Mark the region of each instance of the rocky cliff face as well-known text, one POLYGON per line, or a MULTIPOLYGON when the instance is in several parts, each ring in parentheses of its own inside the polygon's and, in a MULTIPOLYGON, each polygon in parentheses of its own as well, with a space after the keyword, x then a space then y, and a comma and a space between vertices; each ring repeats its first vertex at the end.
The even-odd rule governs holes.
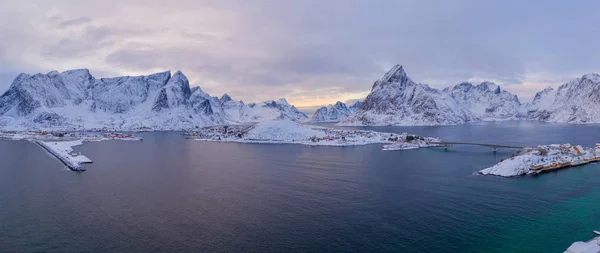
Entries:
POLYGON ((519 119, 525 117, 525 108, 521 104, 517 96, 507 91, 503 90, 497 85, 491 82, 483 82, 477 85, 465 82, 452 87, 450 87, 443 90, 444 92, 449 94, 459 104, 467 109, 476 117, 482 120, 498 120, 519 119))
POLYGON ((145 76, 130 76, 95 79, 87 69, 65 71, 61 73, 54 71, 47 74, 39 74, 33 75, 21 74, 15 79, 10 87, 0 98, 0 128, 16 130, 31 129, 59 129, 70 130, 77 129, 108 128, 124 130, 150 129, 161 130, 172 130, 185 129, 217 124, 236 123, 231 114, 238 115, 257 121, 267 120, 282 117, 296 120, 307 117, 284 100, 252 105, 252 109, 248 109, 240 102, 233 106, 229 95, 219 99, 204 92, 198 87, 191 88, 188 80, 182 72, 178 71, 172 75, 168 71, 145 76), (231 107, 238 107, 235 113, 231 113, 231 107))
POLYGON ((371 91, 358 110, 340 123, 342 125, 438 125, 457 124, 471 122, 479 120, 469 110, 462 106, 447 93, 413 81, 408 77, 402 66, 396 65, 379 80, 374 83, 371 91))
POLYGON ((555 90, 551 88, 547 88, 537 93, 528 109, 527 114, 529 119, 551 122, 582 123, 600 123, 600 75, 596 74, 586 74, 581 77, 560 86, 555 90))
POLYGON ((352 104, 349 108, 351 111, 352 112, 353 112, 357 111, 362 104, 362 101, 358 100, 352 104))
POLYGON ((319 108, 313 115, 310 121, 313 122, 338 122, 343 120, 355 111, 357 110, 360 105, 360 101, 355 102, 352 107, 347 107, 347 105, 339 101, 334 105, 330 105, 319 108))

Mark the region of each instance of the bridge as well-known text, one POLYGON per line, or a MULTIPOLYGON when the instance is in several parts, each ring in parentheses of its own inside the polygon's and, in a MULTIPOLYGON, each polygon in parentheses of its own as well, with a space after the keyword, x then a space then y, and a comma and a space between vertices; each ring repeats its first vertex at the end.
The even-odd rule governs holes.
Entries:
POLYGON ((451 146, 454 145, 471 145, 488 147, 493 149, 493 152, 496 152, 498 148, 517 149, 521 149, 526 148, 521 146, 504 145, 494 144, 482 143, 462 142, 428 142, 428 144, 431 144, 443 146, 446 149, 451 146))

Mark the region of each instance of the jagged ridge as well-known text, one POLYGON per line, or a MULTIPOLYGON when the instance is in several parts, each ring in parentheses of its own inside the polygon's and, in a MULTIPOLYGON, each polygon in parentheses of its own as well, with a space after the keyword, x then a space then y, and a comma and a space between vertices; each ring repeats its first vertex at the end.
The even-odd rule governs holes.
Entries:
POLYGON ((325 106, 320 108, 315 112, 311 118, 311 122, 338 122, 343 120, 357 110, 360 105, 361 105, 361 101, 356 101, 352 106, 348 107, 345 103, 338 101, 335 105, 331 105, 325 106))
MULTIPOLYGON (((231 97, 215 98, 204 92, 198 87, 191 88, 187 77, 179 70, 172 75, 169 71, 144 76, 130 76, 95 79, 86 68, 61 72, 53 71, 46 74, 27 75, 22 73, 15 79, 9 88, 0 98, 0 126, 4 129, 61 129, 80 130, 98 128, 109 128, 123 130, 137 130, 141 129, 170 130, 186 129, 209 125, 235 123, 222 105, 231 97)), ((270 108, 281 111, 276 117, 299 119, 304 114, 296 115, 297 109, 282 100, 278 102, 269 101, 270 108)), ((263 120, 272 119, 266 117, 253 117, 253 119, 263 120)), ((265 110, 266 106, 257 107, 265 110)))

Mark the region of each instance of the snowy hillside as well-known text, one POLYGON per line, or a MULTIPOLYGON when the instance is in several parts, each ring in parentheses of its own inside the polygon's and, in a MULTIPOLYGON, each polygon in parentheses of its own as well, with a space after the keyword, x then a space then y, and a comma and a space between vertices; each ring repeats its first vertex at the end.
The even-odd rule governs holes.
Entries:
POLYGON ((341 122, 340 125, 438 125, 457 124, 471 122, 479 120, 466 107, 462 106, 446 92, 431 88, 427 85, 413 82, 407 75, 402 66, 396 65, 379 80, 375 82, 370 93, 356 112, 341 122))
POLYGON ((351 114, 357 110, 361 103, 360 101, 355 102, 351 107, 348 107, 343 103, 339 101, 334 105, 330 105, 319 108, 313 115, 310 121, 313 122, 338 122, 346 118, 351 114))
POLYGON ((352 112, 353 112, 357 111, 362 104, 362 101, 358 100, 352 104, 349 108, 352 112))
POLYGON ((483 82, 477 85, 465 82, 452 87, 445 88, 443 91, 447 93, 453 98, 462 106, 466 107, 474 116, 482 120, 487 120, 491 121, 495 120, 518 119, 524 117, 524 108, 519 101, 517 96, 507 91, 503 90, 497 85, 491 82, 483 82))
POLYGON ((600 123, 600 110, 598 106, 600 103, 600 75, 596 74, 586 74, 581 77, 560 86, 555 90, 551 88, 547 88, 537 93, 528 109, 528 118, 530 119, 551 122, 584 123, 600 123))
POLYGON ((246 104, 242 101, 233 100, 228 94, 224 94, 220 100, 227 119, 233 122, 241 123, 258 122, 268 121, 276 119, 287 119, 295 121, 302 121, 308 118, 305 114, 297 110, 295 106, 291 105, 283 98, 282 98, 277 101, 272 100, 259 103, 252 103, 246 104))
POLYGON ((270 101, 256 105, 252 104, 245 106, 230 105, 231 98, 226 97, 219 99, 204 92, 198 87, 191 88, 187 77, 179 71, 172 74, 168 71, 145 76, 130 76, 95 79, 86 68, 61 72, 53 71, 47 74, 38 74, 34 75, 20 74, 13 82, 9 88, 0 98, 0 128, 6 130, 50 130, 54 129, 75 130, 102 128, 121 130, 176 130, 238 122, 235 114, 244 119, 248 118, 258 121, 282 117, 294 119, 303 119, 307 117, 283 100, 278 102, 270 101), (244 110, 236 112, 237 106, 244 110))
POLYGON ((383 147, 384 150, 404 150, 436 146, 438 145, 429 142, 438 142, 442 139, 427 137, 421 137, 404 133, 388 133, 360 130, 348 130, 315 126, 305 125, 286 119, 261 122, 253 125, 219 126, 212 126, 193 130, 185 133, 186 138, 191 138, 203 141, 235 142, 248 143, 280 143, 297 144, 321 146, 348 146, 372 144, 379 143, 388 144, 383 147))

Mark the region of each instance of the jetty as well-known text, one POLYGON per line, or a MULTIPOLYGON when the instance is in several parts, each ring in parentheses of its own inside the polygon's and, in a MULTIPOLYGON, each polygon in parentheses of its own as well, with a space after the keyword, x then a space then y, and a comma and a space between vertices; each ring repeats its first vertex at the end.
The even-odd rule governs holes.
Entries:
POLYGON ((55 142, 54 145, 50 145, 47 143, 40 141, 35 141, 36 145, 37 144, 54 156, 70 169, 73 171, 83 171, 87 170, 80 164, 87 163, 92 163, 92 161, 79 153, 72 153, 71 144, 76 144, 78 143, 62 142, 55 142), (59 145, 59 143, 62 144, 64 145, 59 145))

